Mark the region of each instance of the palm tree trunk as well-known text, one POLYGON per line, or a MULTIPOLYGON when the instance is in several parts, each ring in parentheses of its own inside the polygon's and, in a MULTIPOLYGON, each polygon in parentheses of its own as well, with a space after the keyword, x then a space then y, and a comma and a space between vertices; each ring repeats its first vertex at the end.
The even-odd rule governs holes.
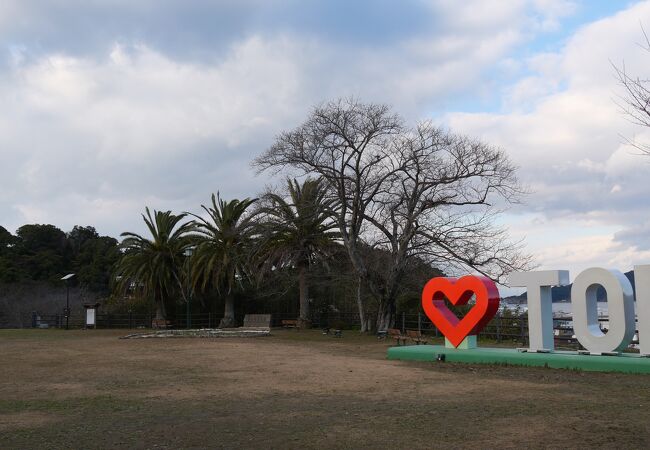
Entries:
POLYGON ((311 324, 309 306, 308 286, 307 277, 307 267, 303 265, 299 269, 299 293, 300 309, 298 323, 298 328, 310 328, 311 324))
POLYGON ((160 287, 156 287, 154 293, 154 300, 156 311, 155 320, 166 320, 166 311, 164 301, 160 287))
POLYGON ((225 305, 224 316, 219 325, 219 328, 230 328, 235 327, 235 319, 234 296, 230 293, 226 295, 225 301, 225 305))
POLYGON ((158 320, 165 320, 165 314, 164 305, 159 300, 156 305, 156 310, 155 319, 158 320))

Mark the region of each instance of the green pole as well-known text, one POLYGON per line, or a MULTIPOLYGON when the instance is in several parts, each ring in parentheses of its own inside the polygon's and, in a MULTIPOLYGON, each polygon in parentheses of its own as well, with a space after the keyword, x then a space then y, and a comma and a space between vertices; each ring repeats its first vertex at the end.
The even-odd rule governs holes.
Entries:
POLYGON ((192 290, 190 278, 190 271, 191 267, 190 264, 190 259, 194 250, 188 247, 185 252, 185 255, 187 259, 187 286, 188 292, 187 290, 186 309, 186 328, 189 329, 191 328, 191 308, 190 301, 191 303, 192 290))
POLYGON ((191 328, 191 323, 190 308, 190 304, 191 294, 189 294, 186 304, 186 327, 187 329, 191 328))

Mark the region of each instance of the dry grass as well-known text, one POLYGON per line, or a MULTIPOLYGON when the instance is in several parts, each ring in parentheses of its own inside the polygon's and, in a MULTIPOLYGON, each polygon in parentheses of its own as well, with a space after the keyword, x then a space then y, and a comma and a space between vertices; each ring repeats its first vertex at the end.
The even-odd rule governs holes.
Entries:
POLYGON ((437 448, 519 448, 523 447, 586 448, 647 448, 650 444, 650 376, 605 374, 540 369, 387 361, 385 355, 389 342, 348 332, 340 340, 315 332, 277 331, 273 337, 248 339, 180 339, 119 340, 120 331, 0 330, 0 448, 437 448))

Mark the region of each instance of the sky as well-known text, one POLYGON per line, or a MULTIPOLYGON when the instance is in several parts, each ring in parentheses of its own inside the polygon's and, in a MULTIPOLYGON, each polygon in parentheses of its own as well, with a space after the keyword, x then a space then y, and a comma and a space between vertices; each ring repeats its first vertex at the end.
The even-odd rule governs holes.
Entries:
POLYGON ((144 232, 143 208, 198 212, 216 190, 225 198, 255 196, 270 182, 268 175, 257 176, 248 163, 273 143, 274 136, 301 123, 315 104, 350 95, 367 102, 387 103, 410 123, 429 119, 446 128, 502 147, 519 168, 518 176, 530 193, 498 219, 517 241, 521 238, 541 269, 569 269, 573 278, 582 269, 595 266, 630 270, 634 264, 650 264, 650 159, 626 144, 628 138, 650 142, 650 130, 633 125, 620 111, 621 88, 614 77, 613 64, 641 77, 650 78, 650 54, 639 45, 644 39, 642 25, 650 30, 650 2, 542 0, 283 1, 59 0, 3 0, 0 4, 0 224, 12 232, 25 223, 51 223, 68 232, 74 225, 93 225, 100 233, 118 237, 122 231, 144 232))

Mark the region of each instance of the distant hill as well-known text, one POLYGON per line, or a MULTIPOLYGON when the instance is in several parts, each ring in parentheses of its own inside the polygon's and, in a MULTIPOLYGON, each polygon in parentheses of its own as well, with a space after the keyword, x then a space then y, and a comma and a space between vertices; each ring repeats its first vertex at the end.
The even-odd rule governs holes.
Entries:
MULTIPOLYGON (((572 295, 570 295, 572 284, 568 284, 570 285, 554 287, 551 289, 553 302, 558 302, 569 301, 572 295)), ((516 303, 525 303, 527 300, 527 293, 525 292, 518 296, 512 296, 504 298, 504 300, 516 303)), ((629 271, 624 274, 632 284, 633 289, 635 289, 634 271, 629 271)), ((604 290, 602 287, 598 289, 597 296, 598 301, 605 300, 606 295, 604 290)))

